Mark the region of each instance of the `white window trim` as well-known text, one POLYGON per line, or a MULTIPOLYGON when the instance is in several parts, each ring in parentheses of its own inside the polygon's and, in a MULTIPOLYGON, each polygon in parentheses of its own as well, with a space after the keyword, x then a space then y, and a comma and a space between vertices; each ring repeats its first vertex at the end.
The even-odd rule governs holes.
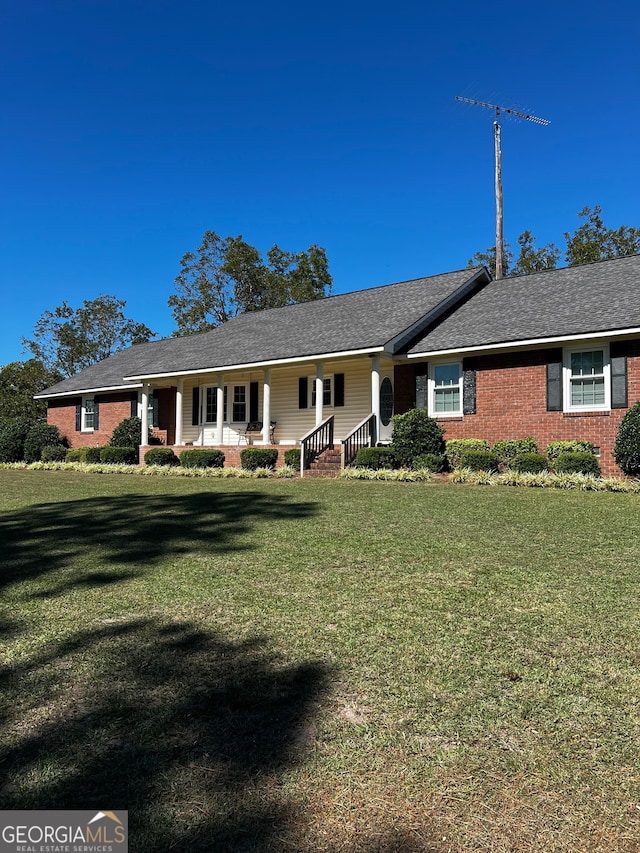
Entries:
MULTIPOLYGON (((226 402, 227 418, 222 421, 226 425, 247 423, 250 404, 250 383, 246 382, 235 382, 233 383, 225 383, 224 388, 224 393, 226 402), (239 421, 228 420, 228 414, 233 414, 234 398, 234 389, 237 387, 245 387, 245 418, 239 421)), ((214 395, 217 391, 217 385, 208 384, 200 386, 201 392, 203 425, 208 426, 215 425, 216 421, 207 421, 206 418, 207 413, 206 408, 206 397, 207 389, 212 389, 214 395)))
MULTIPOLYGON (((323 409, 330 409, 334 408, 334 399, 335 389, 334 374, 327 374, 323 376, 323 382, 330 381, 330 403, 323 403, 323 409)), ((316 376, 308 376, 308 408, 315 409, 315 401, 314 397, 315 391, 315 386, 316 376)))
POLYGON ((462 362, 459 360, 450 360, 446 361, 429 362, 428 371, 428 411, 432 418, 462 417, 463 413, 463 373, 462 362), (454 411, 440 412, 436 411, 436 394, 435 371, 437 367, 447 366, 454 365, 458 367, 459 371, 459 379, 458 383, 459 395, 459 409, 454 411))
POLYGON ((93 433, 95 430, 95 426, 87 426, 86 422, 87 408, 86 410, 87 401, 92 401, 94 406, 93 412, 94 424, 95 422, 95 395, 87 395, 82 397, 81 412, 81 432, 93 433))
POLYGON ((568 412, 607 411, 611 409, 611 377, 609 345, 600 342, 594 343, 587 342, 579 346, 567 347, 563 349, 563 411, 568 412), (571 354, 579 352, 590 352, 599 350, 603 352, 604 403, 599 405, 571 405, 571 354))

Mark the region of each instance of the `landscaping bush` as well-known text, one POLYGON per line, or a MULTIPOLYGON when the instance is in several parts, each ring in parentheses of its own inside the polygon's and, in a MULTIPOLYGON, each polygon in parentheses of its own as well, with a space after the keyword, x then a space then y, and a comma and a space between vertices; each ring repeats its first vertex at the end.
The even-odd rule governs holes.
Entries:
POLYGON ((144 456, 144 461, 146 465, 174 466, 181 464, 181 460, 177 457, 172 448, 162 447, 154 447, 146 452, 144 456))
POLYGON ((426 454, 437 454, 442 452, 444 430, 435 419, 431 418, 424 409, 413 409, 405 413, 393 416, 392 447, 397 463, 402 466, 411 467, 415 457, 426 454))
POLYGON ((421 455, 414 457, 412 467, 415 470, 426 470, 435 473, 440 473, 446 468, 446 457, 442 454, 421 454, 421 455))
POLYGON ((300 470, 300 448, 296 447, 292 447, 284 452, 284 465, 294 468, 298 471, 300 470))
POLYGON ((498 460, 496 454, 487 449, 467 449, 460 456, 459 468, 467 468, 473 471, 480 471, 493 472, 498 470, 498 460))
POLYGON ((190 449, 182 451, 179 461, 181 466, 185 468, 224 468, 225 454, 220 449, 190 449))
POLYGON ((396 467, 396 458, 393 450, 389 447, 361 447, 358 451, 354 463, 355 467, 369 468, 373 470, 388 469, 392 469, 396 467))
POLYGON ((554 465, 554 469, 556 473, 576 473, 600 477, 601 473, 598 461, 592 452, 583 452, 571 452, 561 453, 556 459, 554 465))
POLYGON ((614 459, 625 475, 635 477, 640 477, 640 400, 625 414, 619 428, 614 447, 614 459))
POLYGON ((23 457, 26 462, 31 463, 40 460, 43 448, 56 445, 61 446, 62 442, 58 427, 42 422, 32 424, 26 435, 24 443, 23 457))
POLYGON ((545 456, 536 452, 522 452, 512 458, 509 467, 516 472, 521 473, 539 473, 549 469, 549 462, 545 456))
POLYGON ((65 462, 81 463, 86 463, 87 452, 88 448, 84 447, 77 448, 71 448, 66 451, 65 462))
POLYGON ((56 445, 46 446, 42 448, 40 456, 40 461, 47 462, 59 462, 66 461, 67 448, 60 444, 56 445))
POLYGON ((86 450, 84 461, 89 464, 97 464, 101 462, 103 448, 105 447, 97 446, 83 448, 86 450))
POLYGON ((26 437, 33 423, 30 419, 19 417, 3 420, 0 426, 0 462, 9 463, 22 461, 24 457, 24 445, 26 437))
POLYGON ((100 456, 100 462, 110 464, 138 464, 138 452, 137 448, 127 447, 117 447, 108 445, 101 449, 100 456))
POLYGON ((254 471, 260 468, 268 468, 273 469, 277 463, 278 455, 278 450, 274 448, 250 447, 241 450, 240 455, 241 465, 244 470, 254 471))
POLYGON ((461 466, 461 457, 463 453, 469 450, 484 450, 489 451, 490 447, 489 442, 483 439, 468 438, 466 439, 451 439, 445 442, 445 455, 450 468, 454 469, 461 466))
MULTIPOLYGON (((114 447, 123 447, 138 448, 141 443, 141 429, 142 423, 140 417, 130 417, 120 422, 115 428, 109 442, 109 446, 114 447)), ((151 431, 149 434, 146 444, 150 442, 151 431)))
POLYGON ((552 466, 560 454, 564 453, 585 452, 591 452, 592 444, 586 440, 564 440, 548 443, 546 450, 546 454, 552 466))
POLYGON ((500 440, 493 445, 492 450, 496 455, 500 463, 510 465, 511 461, 517 456, 521 454, 538 454, 539 449, 536 440, 530 436, 522 439, 516 439, 500 440))

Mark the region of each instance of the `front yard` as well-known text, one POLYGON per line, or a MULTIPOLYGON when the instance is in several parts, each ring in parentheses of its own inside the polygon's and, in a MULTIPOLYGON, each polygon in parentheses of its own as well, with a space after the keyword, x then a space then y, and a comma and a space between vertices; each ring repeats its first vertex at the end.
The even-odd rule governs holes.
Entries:
POLYGON ((637 851, 640 847, 638 741, 640 734, 640 564, 638 495, 422 484, 309 480, 195 480, 51 471, 0 470, 0 514, 2 655, 0 671, 0 809, 128 808, 132 851, 415 853, 419 851, 637 851))

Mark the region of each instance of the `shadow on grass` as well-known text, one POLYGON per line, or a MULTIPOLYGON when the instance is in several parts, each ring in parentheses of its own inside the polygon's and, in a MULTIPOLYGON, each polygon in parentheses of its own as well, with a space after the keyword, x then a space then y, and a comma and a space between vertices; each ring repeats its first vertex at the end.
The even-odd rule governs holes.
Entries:
POLYGON ((0 573, 0 589, 15 582, 37 578, 70 567, 74 568, 72 576, 62 579, 59 575, 41 595, 60 593, 74 586, 110 584, 130 577, 168 556, 190 552, 217 553, 240 551, 249 547, 241 538, 257 524, 277 520, 309 517, 317 511, 316 504, 291 501, 288 497, 258 492, 222 493, 206 491, 187 495, 132 495, 94 498, 38 505, 5 514, 0 517, 0 552, 3 558, 0 573), (116 570, 109 569, 109 565, 121 567, 116 570), (82 565, 91 567, 83 572, 82 565))

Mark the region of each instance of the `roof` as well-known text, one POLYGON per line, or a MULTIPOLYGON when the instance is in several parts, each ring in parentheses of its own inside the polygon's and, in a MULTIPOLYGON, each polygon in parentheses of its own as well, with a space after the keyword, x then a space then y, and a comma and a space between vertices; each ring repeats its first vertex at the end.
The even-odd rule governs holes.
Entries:
POLYGON ((414 356, 440 352, 485 348, 512 343, 579 337, 640 328, 640 255, 627 257, 493 281, 429 331, 406 351, 414 356))
POLYGON ((489 276, 484 267, 479 267, 392 284, 273 309, 243 314, 208 332, 132 346, 55 385, 37 396, 43 398, 95 390, 135 386, 135 379, 260 364, 350 352, 383 350, 394 352, 401 346, 406 346, 454 305, 489 282, 489 276))

